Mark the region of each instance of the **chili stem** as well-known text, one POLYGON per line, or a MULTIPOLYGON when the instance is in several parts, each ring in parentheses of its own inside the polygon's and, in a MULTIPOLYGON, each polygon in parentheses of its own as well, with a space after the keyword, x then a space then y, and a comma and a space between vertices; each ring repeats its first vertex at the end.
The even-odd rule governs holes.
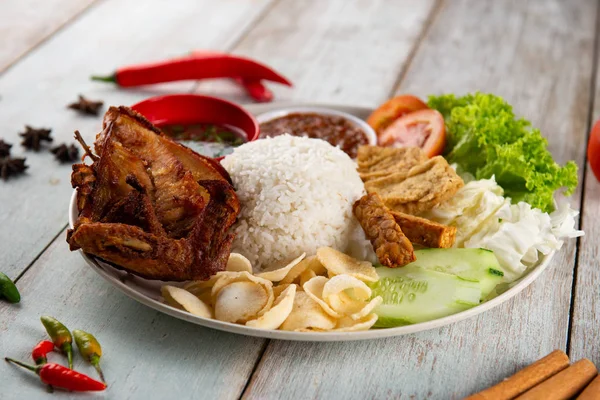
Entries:
POLYGON ((100 365, 97 363, 93 364, 100 378, 103 383, 106 383, 106 381, 104 377, 103 371, 101 369, 100 365))
POLYGON ((113 83, 117 83, 116 76, 115 74, 106 76, 101 76, 95 75, 91 76, 91 80, 95 81, 99 81, 113 83))
MULTIPOLYGON (((5 361, 10 362, 27 369, 32 371, 38 374, 39 368, 39 367, 36 368, 27 364, 21 362, 17 360, 11 358, 5 357, 5 361)), ((54 389, 52 385, 46 385, 46 389, 48 393, 53 393, 54 389)))
MULTIPOLYGON (((72 349, 68 349, 70 350, 66 350, 68 361, 68 363, 69 369, 73 369, 73 362, 72 353, 72 349)), ((69 343, 69 347, 71 347, 70 345, 69 343)))
POLYGON ((10 357, 5 357, 5 361, 10 362, 8 363, 13 363, 24 368, 36 373, 38 373, 38 368, 32 366, 22 362, 15 359, 9 358, 10 357))

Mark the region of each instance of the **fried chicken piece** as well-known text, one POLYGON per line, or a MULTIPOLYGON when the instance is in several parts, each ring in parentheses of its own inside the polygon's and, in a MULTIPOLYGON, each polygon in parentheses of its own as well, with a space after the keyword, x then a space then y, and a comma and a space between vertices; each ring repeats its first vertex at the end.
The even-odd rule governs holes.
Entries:
MULTIPOLYGON (((140 187, 136 187, 135 190, 131 191, 128 196, 115 203, 109 211, 102 217, 101 222, 110 223, 122 223, 139 227, 146 232, 161 236, 166 236, 166 232, 157 217, 154 208, 154 206, 147 193, 140 187)), ((130 176, 126 179, 134 186, 133 177, 130 176)))
POLYGON ((119 268, 123 269, 145 278, 152 279, 181 281, 204 276, 201 265, 193 263, 194 253, 190 243, 184 239, 177 240, 144 232, 141 228, 121 223, 104 223, 95 222, 82 224, 68 236, 72 248, 81 248, 87 253, 97 256, 119 268), (197 268, 189 268, 193 265, 197 268))
POLYGON ((424 218, 414 216, 398 212, 391 212, 396 222, 400 227, 402 231, 412 243, 421 245, 430 248, 450 248, 454 244, 456 237, 456 227, 448 226, 431 221, 424 218))
POLYGON ((79 215, 73 229, 68 231, 67 240, 72 250, 81 249, 120 268, 149 279, 181 281, 206 279, 225 268, 234 236, 228 233, 239 213, 240 205, 227 173, 220 172, 216 165, 168 138, 141 116, 125 107, 111 108, 105 117, 103 130, 98 136, 94 146, 98 155, 94 155, 78 136, 93 162, 91 166, 80 164, 73 167, 72 182, 78 193, 77 198, 79 215))
MULTIPOLYGON (((228 183, 220 181, 201 181, 212 195, 210 204, 205 208, 202 217, 197 220, 189 238, 181 239, 173 239, 146 231, 142 228, 128 223, 89 223, 83 224, 69 234, 69 241, 72 245, 72 249, 82 248, 85 252, 96 256, 116 266, 148 279, 154 279, 180 281, 185 280, 204 280, 225 268, 234 236, 226 232, 235 221, 240 206, 235 193, 228 183)), ((113 213, 123 220, 127 220, 127 213, 113 213)), ((142 195, 138 192, 134 192, 129 196, 142 195)), ((123 208, 127 205, 117 204, 116 207, 123 208)), ((136 216, 135 212, 129 214, 136 216)))
POLYGON ((353 204, 353 210, 354 214, 361 225, 367 237, 371 242, 378 258, 381 263, 389 268, 401 267, 416 260, 412 245, 378 195, 374 193, 364 196, 353 204))
POLYGON ((96 177, 94 170, 91 166, 84 164, 74 164, 72 167, 71 181, 72 187, 77 188, 77 202, 78 210, 80 211, 89 206, 90 202, 90 195, 94 187, 95 187, 96 177))
POLYGON ((225 269, 231 249, 234 235, 227 232, 234 223, 240 210, 240 205, 234 190, 228 183, 220 181, 198 181, 210 192, 211 200, 203 215, 190 234, 189 240, 197 258, 195 262, 204 266, 202 270, 203 275, 194 279, 207 279, 217 272, 225 269))
POLYGON ((405 171, 393 173, 387 176, 371 180, 365 183, 366 192, 379 194, 387 207, 391 210, 413 215, 430 209, 453 196, 459 188, 463 186, 464 182, 441 156, 437 156, 428 160, 405 171))
MULTIPOLYGON (((119 147, 123 148, 132 156, 127 159, 120 161, 117 165, 122 175, 128 173, 130 168, 143 169, 135 174, 142 183, 142 173, 147 181, 142 185, 153 187, 152 194, 155 205, 156 213, 168 236, 177 239, 184 237, 189 233, 195 221, 209 201, 209 193, 198 184, 193 172, 185 168, 182 162, 171 153, 165 145, 169 140, 163 138, 150 129, 145 129, 133 115, 118 112, 112 107, 104 118, 105 129, 99 136, 95 146, 97 151, 101 150, 100 164, 108 157, 114 157, 115 151, 119 147)), ((113 173, 100 174, 114 180, 114 172, 113 173)), ((214 176, 223 179, 216 171, 214 176)), ((110 192, 115 192, 118 188, 111 188, 110 192)), ((99 187, 110 187, 109 183, 99 187)))
POLYGON ((107 140, 100 154, 100 158, 95 165, 95 170, 97 179, 91 204, 91 210, 84 210, 81 214, 88 215, 91 220, 99 222, 115 203, 127 197, 135 189, 126 181, 129 176, 130 180, 135 179, 138 185, 147 188, 152 188, 153 184, 146 170, 146 164, 138 157, 119 143, 113 140, 107 140))
POLYGON ((214 163, 209 159, 172 140, 141 115, 127 107, 122 106, 118 107, 110 107, 104 116, 103 125, 103 131, 99 133, 95 144, 97 153, 101 154, 97 147, 103 145, 108 132, 112 132, 115 139, 143 159, 150 156, 145 151, 162 147, 180 162, 184 169, 191 171, 195 180, 222 180, 231 183, 231 179, 225 170, 219 165, 214 163), (119 129, 115 132, 109 127, 113 124, 117 124, 119 129))
POLYGON ((428 159, 424 152, 419 148, 414 147, 410 148, 399 148, 371 146, 360 146, 358 152, 357 160, 358 166, 358 171, 361 178, 365 183, 373 179, 384 177, 393 173, 407 173, 413 167, 427 161, 428 159))

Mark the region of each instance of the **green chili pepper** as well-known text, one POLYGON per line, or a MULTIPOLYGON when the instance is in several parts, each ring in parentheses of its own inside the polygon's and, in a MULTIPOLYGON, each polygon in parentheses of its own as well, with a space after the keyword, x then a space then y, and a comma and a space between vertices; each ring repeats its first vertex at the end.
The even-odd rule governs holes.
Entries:
POLYGON ((60 322, 54 318, 49 316, 42 316, 41 321, 52 340, 55 346, 67 355, 69 368, 73 369, 72 348, 72 336, 69 330, 60 322))
POLYGON ((11 303, 20 303, 20 294, 18 290, 12 280, 5 274, 0 272, 0 298, 4 298, 11 303))
POLYGON ((102 382, 106 382, 102 371, 99 364, 102 353, 102 349, 99 343, 95 337, 91 334, 81 330, 74 330, 73 334, 80 353, 82 357, 89 361, 92 366, 94 366, 98 373, 102 382))

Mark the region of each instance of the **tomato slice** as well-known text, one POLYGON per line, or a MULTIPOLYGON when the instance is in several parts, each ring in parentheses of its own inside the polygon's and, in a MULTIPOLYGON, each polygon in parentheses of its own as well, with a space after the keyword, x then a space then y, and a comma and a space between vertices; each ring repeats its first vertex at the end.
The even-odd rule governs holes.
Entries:
POLYGON ((423 109, 428 109, 428 106, 418 98, 412 95, 400 95, 385 102, 372 113, 367 120, 367 122, 375 131, 379 135, 398 118, 406 114, 423 109))
POLYGON ((428 157, 439 155, 443 152, 445 144, 445 126, 443 116, 437 110, 427 109, 413 112, 405 115, 397 119, 379 136, 378 141, 381 146, 400 147, 418 147, 424 150, 428 157))
POLYGON ((588 143, 587 152, 587 157, 589 161, 592 170, 597 180, 600 180, 600 119, 594 125, 591 131, 590 138, 588 143))

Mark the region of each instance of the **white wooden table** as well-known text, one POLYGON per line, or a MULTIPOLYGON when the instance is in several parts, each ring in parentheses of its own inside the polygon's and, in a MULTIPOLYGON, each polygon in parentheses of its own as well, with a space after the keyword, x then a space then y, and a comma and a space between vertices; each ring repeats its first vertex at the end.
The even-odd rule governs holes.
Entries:
MULTIPOLYGON (((176 399, 374 398, 459 398, 490 385, 556 348, 565 350, 573 360, 586 357, 600 365, 598 241, 600 237, 600 186, 584 163, 589 123, 600 116, 600 90, 597 81, 598 2, 590 0, 463 0, 327 0, 143 0, 1 0, 0 7, 0 137, 14 144, 13 154, 27 156, 29 176, 0 183, 0 269, 16 281, 23 298, 17 307, 0 301, 0 355, 28 359, 31 346, 46 336, 38 316, 52 314, 70 326, 95 333, 105 348, 103 364, 110 389, 93 397, 112 399, 176 399), (587 234, 582 240, 568 242, 541 277, 512 301, 477 317, 427 333, 374 341, 343 343, 296 343, 243 337, 206 329, 158 313, 125 297, 94 273, 65 243, 70 167, 53 162, 52 155, 24 153, 17 134, 25 124, 52 127, 55 143, 72 142, 72 132, 78 128, 90 142, 100 128, 100 118, 79 116, 64 107, 80 93, 108 104, 131 104, 155 94, 181 92, 212 93, 242 102, 250 102, 238 88, 228 82, 176 83, 126 91, 88 81, 89 74, 110 72, 117 66, 183 54, 193 49, 216 49, 251 56, 276 67, 295 82, 294 90, 273 85, 277 100, 299 100, 375 106, 396 93, 430 94, 487 91, 503 96, 547 135, 551 150, 561 164, 573 158, 580 167, 581 186, 571 200, 573 207, 582 209, 580 224, 587 234)), ((0 399, 33 399, 48 396, 32 376, 0 362, 0 399)), ((79 358, 75 367, 92 375, 94 371, 79 358)), ((81 396, 59 393, 54 398, 77 398, 81 396)))

